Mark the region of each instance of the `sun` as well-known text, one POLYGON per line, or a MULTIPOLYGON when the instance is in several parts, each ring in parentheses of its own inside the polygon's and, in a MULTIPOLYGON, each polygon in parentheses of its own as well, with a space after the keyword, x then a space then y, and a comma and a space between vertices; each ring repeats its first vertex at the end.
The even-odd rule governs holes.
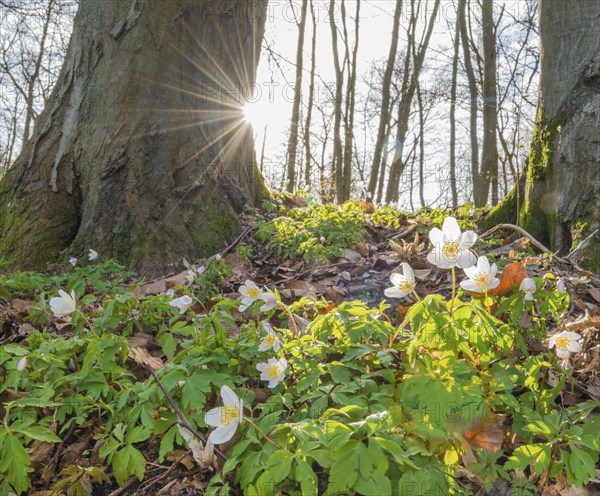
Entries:
POLYGON ((260 101, 251 102, 253 101, 249 101, 244 104, 243 109, 243 115, 244 121, 252 125, 255 130, 256 131, 262 128, 267 122, 266 110, 262 104, 261 106, 260 101))

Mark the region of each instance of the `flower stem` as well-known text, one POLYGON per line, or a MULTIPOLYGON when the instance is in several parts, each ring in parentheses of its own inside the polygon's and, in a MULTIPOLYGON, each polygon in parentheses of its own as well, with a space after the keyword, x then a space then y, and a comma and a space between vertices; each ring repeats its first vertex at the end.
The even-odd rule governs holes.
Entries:
POLYGON ((421 299, 414 289, 413 288, 412 294, 414 295, 418 302, 419 302, 423 301, 421 299))
POLYGON ((97 338, 99 337, 95 332, 90 322, 84 314, 78 309, 76 309, 76 312, 83 318, 93 335, 97 338))
POLYGON ((456 292, 456 282, 455 267, 451 267, 452 279, 452 298, 450 308, 450 313, 453 317, 454 309, 454 303, 456 292))
POLYGON ((283 449, 265 434, 258 426, 257 424, 253 422, 250 418, 246 417, 245 416, 245 420, 257 430, 265 439, 279 450, 283 449))

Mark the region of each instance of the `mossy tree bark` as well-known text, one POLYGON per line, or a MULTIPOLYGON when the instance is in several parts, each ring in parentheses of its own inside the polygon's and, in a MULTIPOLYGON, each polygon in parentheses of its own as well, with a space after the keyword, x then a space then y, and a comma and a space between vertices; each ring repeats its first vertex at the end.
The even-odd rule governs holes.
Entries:
MULTIPOLYGON (((517 222, 540 241, 563 254, 569 252, 600 227, 600 28, 600 3, 596 0, 574 0, 567 2, 542 0, 540 4, 541 70, 541 82, 537 121, 528 161, 526 181, 518 196, 516 189, 487 216, 483 228, 502 222, 517 222)), ((600 273, 600 232, 596 232, 579 252, 576 260, 582 265, 600 273)))
POLYGON ((257 203, 265 190, 255 165, 251 128, 243 120, 242 104, 251 94, 265 22, 267 0, 146 0, 81 0, 65 62, 53 93, 21 155, 0 182, 0 256, 14 260, 19 266, 38 267, 67 254, 82 254, 91 246, 102 255, 116 257, 145 272, 161 271, 185 257, 191 259, 219 250, 235 233, 238 223, 237 215, 246 203, 257 203))

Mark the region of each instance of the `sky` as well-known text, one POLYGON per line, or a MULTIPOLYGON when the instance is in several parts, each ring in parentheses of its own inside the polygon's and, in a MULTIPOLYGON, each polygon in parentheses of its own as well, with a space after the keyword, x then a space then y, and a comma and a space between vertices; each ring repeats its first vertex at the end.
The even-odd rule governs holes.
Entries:
MULTIPOLYGON (((273 176, 277 177, 284 168, 287 138, 292 109, 296 51, 298 32, 296 21, 300 16, 301 0, 270 0, 264 41, 257 76, 258 91, 250 103, 246 105, 246 115, 253 124, 256 140, 256 148, 260 153, 266 125, 265 159, 273 176), (277 54, 277 62, 269 54, 269 49, 277 54)), ((391 37, 395 0, 360 0, 360 19, 357 93, 365 96, 368 90, 365 80, 371 66, 376 61, 386 63, 391 37)), ((335 79, 328 8, 329 0, 315 0, 315 11, 317 22, 316 81, 315 98, 323 98, 327 96, 324 83, 333 83, 335 79)), ((452 35, 455 19, 455 8, 453 0, 442 0, 425 63, 435 70, 448 70, 448 60, 451 55, 452 35)), ((312 21, 308 12, 304 49, 303 94, 305 100, 309 79, 312 21)), ((525 8, 523 0, 496 0, 495 5, 496 13, 503 7, 516 15, 525 8)), ((354 37, 355 0, 346 0, 347 23, 351 49, 354 37)), ((378 114, 371 123, 367 122, 366 155, 370 160, 369 143, 374 140, 373 131, 378 125, 378 114)), ((434 1, 421 2, 420 27, 430 17, 434 1)), ((408 21, 406 6, 401 19, 399 51, 403 48, 406 37, 405 27, 408 21)), ((436 152, 448 147, 437 142, 428 143, 428 151, 436 152)), ((338 36, 342 36, 339 6, 336 12, 338 36)), ((429 76, 425 75, 420 85, 427 86, 429 76)), ((433 178, 437 171, 431 169, 429 175, 433 178)), ((318 126, 318 118, 313 115, 313 122, 318 126)), ((436 194, 432 192, 431 201, 435 199, 436 194)), ((340 38, 340 54, 343 46, 340 38)), ((276 177, 273 185, 278 186, 276 177)), ((405 7, 410 1, 404 0, 405 7)))

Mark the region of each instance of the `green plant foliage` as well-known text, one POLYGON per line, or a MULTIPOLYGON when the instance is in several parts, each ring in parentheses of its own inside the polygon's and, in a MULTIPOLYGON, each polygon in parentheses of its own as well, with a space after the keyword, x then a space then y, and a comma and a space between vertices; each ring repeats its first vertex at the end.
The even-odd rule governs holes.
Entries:
MULTIPOLYGON (((110 261, 74 269, 55 278, 21 273, 6 276, 9 297, 20 292, 37 296, 29 318, 36 328, 23 342, 0 348, 1 392, 19 391, 18 399, 3 403, 0 430, 0 494, 23 494, 30 490, 32 471, 29 449, 33 441, 58 442, 71 425, 82 428, 92 422, 101 466, 72 465, 59 472, 53 491, 89 496, 92 485, 107 482, 109 475, 121 486, 132 476, 143 481, 151 455, 161 462, 177 447, 187 447, 178 429, 178 419, 156 381, 135 360, 128 336, 139 331, 154 335, 167 357, 156 376, 192 426, 205 435, 211 432, 204 414, 221 403, 219 389, 227 385, 244 401, 244 415, 222 471, 211 476, 206 494, 367 495, 473 494, 459 477, 458 466, 465 464, 487 492, 499 478, 509 481, 514 494, 534 494, 535 488, 558 476, 579 487, 593 479, 600 452, 599 418, 591 413, 599 406, 592 401, 564 408, 557 399, 570 386, 571 374, 551 351, 529 356, 526 337, 545 341, 549 322, 559 322, 569 306, 568 294, 559 294, 551 277, 536 279, 536 300, 526 302, 521 291, 476 300, 459 290, 453 302, 432 293, 409 308, 401 325, 391 323, 385 301, 373 308, 360 301, 350 301, 333 308, 305 297, 287 306, 273 293, 274 307, 262 311, 266 300, 259 298, 241 313, 239 301, 221 297, 219 286, 230 270, 223 260, 213 259, 189 285, 175 288, 176 293, 190 296, 198 308, 176 309, 166 293, 135 298, 123 268, 110 261), (60 287, 76 293, 77 309, 72 314, 72 336, 59 336, 50 331, 52 316, 48 303, 60 287), (513 436, 499 439, 500 445, 474 447, 469 459, 465 439, 473 426, 486 417, 501 417, 513 436), (285 360, 285 374, 269 388, 256 367, 274 358, 285 360), (264 348, 269 327, 282 347, 264 348), (299 317, 307 320, 306 329, 296 329, 299 317), (553 386, 544 380, 551 373, 553 386)), ((283 256, 298 250, 309 260, 332 255, 360 238, 365 214, 360 204, 348 203, 342 207, 310 206, 260 226, 259 231, 283 256), (322 237, 330 241, 313 245, 308 241, 322 237)))

